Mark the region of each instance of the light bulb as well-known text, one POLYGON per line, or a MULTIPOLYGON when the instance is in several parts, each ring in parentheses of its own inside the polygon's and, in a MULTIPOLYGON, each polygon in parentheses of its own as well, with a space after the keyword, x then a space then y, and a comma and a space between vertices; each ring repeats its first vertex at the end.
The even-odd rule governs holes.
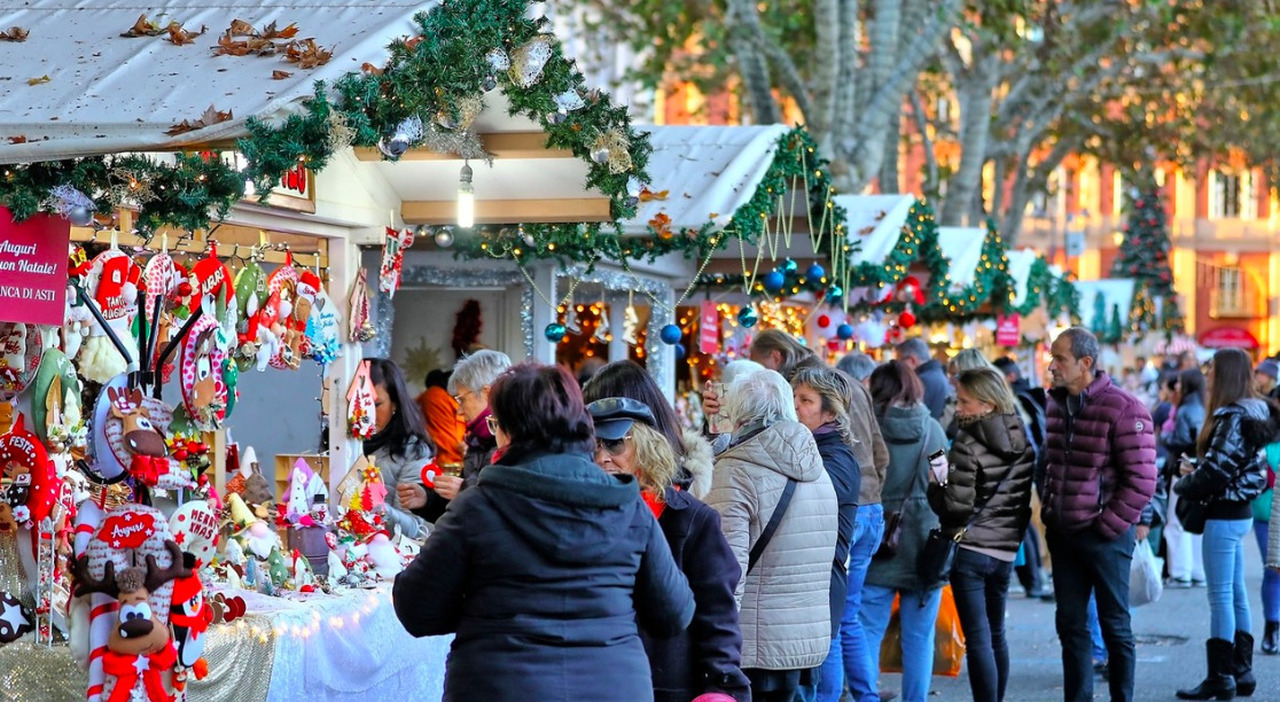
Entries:
POLYGON ((457 225, 462 228, 469 229, 474 225, 474 192, 472 184, 473 171, 467 162, 461 169, 457 198, 457 225))

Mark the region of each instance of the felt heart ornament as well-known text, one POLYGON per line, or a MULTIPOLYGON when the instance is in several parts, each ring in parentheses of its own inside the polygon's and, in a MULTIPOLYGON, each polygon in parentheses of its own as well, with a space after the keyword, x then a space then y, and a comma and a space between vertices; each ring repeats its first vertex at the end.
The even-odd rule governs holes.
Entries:
POLYGON ((8 592, 0 591, 0 644, 12 643, 28 633, 35 630, 35 619, 30 610, 16 597, 8 592))
POLYGON ((185 553, 193 557, 197 569, 209 563, 216 551, 219 528, 219 518, 207 500, 193 500, 185 503, 177 509, 169 520, 169 524, 173 539, 185 553))
POLYGON ((183 339, 180 366, 180 382, 184 408, 188 417, 203 431, 212 431, 218 429, 226 415, 228 392, 223 373, 227 355, 227 340, 217 322, 207 315, 202 315, 193 325, 187 336, 183 339))
POLYGON ((7 401, 26 389, 34 377, 40 363, 43 349, 43 332, 39 326, 17 322, 0 322, 0 401, 7 401))
MULTIPOLYGON (((254 367, 255 362, 262 347, 260 336, 265 331, 268 335, 270 331, 261 329, 261 320, 259 313, 267 302, 266 274, 256 261, 251 260, 237 273, 234 283, 235 304, 239 321, 236 328, 236 349, 233 355, 240 370, 246 371, 254 367)), ((267 347, 263 363, 264 369, 271 350, 267 347)))
POLYGON ((29 528, 40 523, 48 515, 57 496, 58 483, 53 463, 49 459, 45 448, 36 435, 25 429, 23 415, 19 414, 9 432, 0 436, 0 473, 4 479, 4 486, 0 493, 0 500, 8 505, 14 522, 19 526, 29 528))
POLYGON ((185 278, 179 271, 172 257, 166 252, 162 252, 155 255, 148 261, 143 273, 144 286, 149 298, 167 297, 173 293, 185 278))
POLYGON ((163 458, 168 454, 164 441, 173 420, 172 409, 161 400, 127 387, 127 376, 122 374, 109 381, 101 390, 95 403, 93 421, 93 469, 105 479, 110 480, 118 477, 133 464, 135 456, 146 456, 150 458, 163 458))
POLYGON ((295 320, 295 308, 299 278, 297 271, 292 265, 286 264, 272 272, 267 280, 268 300, 260 324, 266 323, 276 341, 269 363, 272 368, 281 369, 297 369, 300 365, 305 326, 298 327, 295 320))

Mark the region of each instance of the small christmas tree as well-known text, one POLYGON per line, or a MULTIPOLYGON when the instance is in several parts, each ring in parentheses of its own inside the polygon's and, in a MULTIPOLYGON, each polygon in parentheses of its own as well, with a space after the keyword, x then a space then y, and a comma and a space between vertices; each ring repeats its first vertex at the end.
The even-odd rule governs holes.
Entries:
POLYGON ((1107 319, 1106 314, 1106 298, 1099 289, 1095 294, 1093 314, 1090 325, 1090 329, 1097 337, 1102 338, 1105 336, 1106 332, 1107 319))
POLYGON ((1134 278, 1136 283, 1133 303, 1129 314, 1131 327, 1139 334, 1162 326, 1167 335, 1181 331, 1182 317, 1178 311, 1169 259, 1170 242, 1162 196, 1151 170, 1145 169, 1135 177, 1139 185, 1129 190, 1128 218, 1119 254, 1112 268, 1112 277, 1134 278), (1160 300, 1163 313, 1157 320, 1155 300, 1160 300))
POLYGON ((1120 307, 1118 304, 1113 304, 1110 323, 1107 330, 1106 341, 1110 343, 1116 344, 1120 343, 1123 338, 1123 325, 1121 320, 1120 307))

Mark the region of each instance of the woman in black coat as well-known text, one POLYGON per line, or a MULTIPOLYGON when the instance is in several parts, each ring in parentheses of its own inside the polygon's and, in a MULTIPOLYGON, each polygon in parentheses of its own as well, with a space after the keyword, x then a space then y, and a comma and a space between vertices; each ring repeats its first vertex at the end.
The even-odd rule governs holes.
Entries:
POLYGON ((609 698, 642 701, 653 700, 651 674, 639 631, 658 637, 674 636, 688 626, 694 612, 694 599, 632 477, 610 477, 591 461, 592 428, 575 380, 562 368, 525 364, 514 368, 494 382, 490 397, 496 434, 509 449, 502 459, 482 472, 476 487, 458 494, 417 557, 396 579, 393 591, 394 610, 407 631, 416 636, 455 633, 446 669, 444 702, 528 699, 540 702, 571 702, 608 692, 609 698))
POLYGON ((750 683, 740 666, 742 642, 734 591, 742 572, 722 532, 718 512, 673 484, 679 472, 678 462, 670 443, 658 429, 651 407, 632 398, 614 397, 599 399, 586 407, 594 420, 597 444, 596 463, 608 473, 623 476, 634 476, 669 545, 676 563, 688 579, 697 608, 689 628, 678 636, 663 639, 641 634, 652 670, 655 702, 687 702, 702 694, 715 691, 730 695, 739 702, 751 702, 750 683))

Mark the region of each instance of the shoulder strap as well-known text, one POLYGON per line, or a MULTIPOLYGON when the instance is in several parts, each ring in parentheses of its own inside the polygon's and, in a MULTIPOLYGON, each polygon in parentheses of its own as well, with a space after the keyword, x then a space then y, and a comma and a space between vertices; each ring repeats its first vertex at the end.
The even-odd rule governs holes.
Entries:
POLYGON ((764 528, 749 555, 748 573, 752 570, 773 537, 788 507, 797 486, 797 480, 788 478, 787 483, 771 516, 769 521, 764 528))

